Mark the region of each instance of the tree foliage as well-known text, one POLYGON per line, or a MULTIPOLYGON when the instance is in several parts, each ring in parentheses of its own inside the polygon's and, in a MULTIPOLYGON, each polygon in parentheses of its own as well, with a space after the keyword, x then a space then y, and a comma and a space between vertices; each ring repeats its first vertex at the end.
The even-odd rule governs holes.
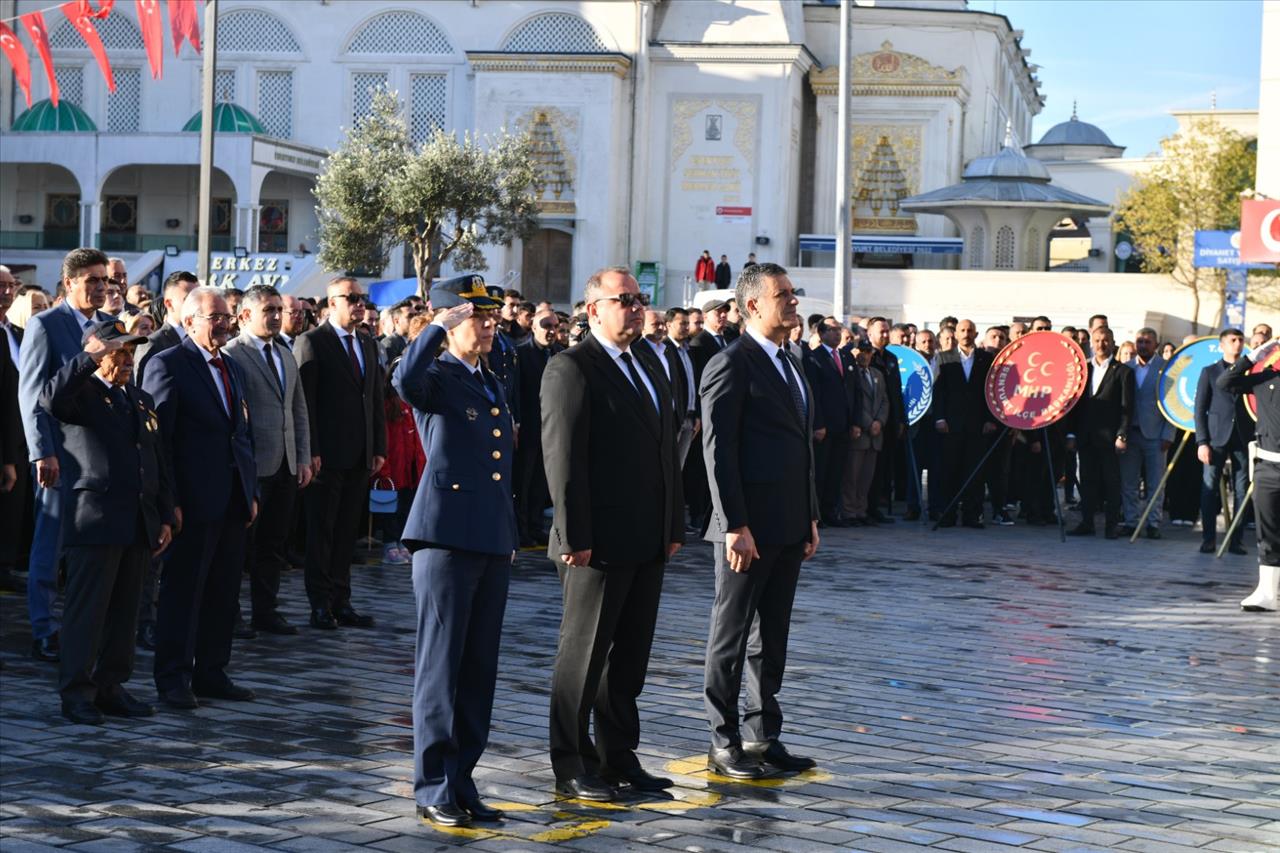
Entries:
POLYGON ((1162 140, 1162 160, 1151 170, 1134 181, 1117 207, 1117 224, 1130 234, 1144 272, 1166 274, 1191 292, 1193 329, 1198 329, 1202 292, 1216 293, 1221 301, 1225 299, 1225 273, 1215 269, 1199 269, 1194 266, 1194 233, 1199 230, 1226 230, 1239 228, 1241 191, 1253 187, 1256 167, 1256 144, 1210 120, 1200 120, 1180 134, 1162 140))
POLYGON ((536 228, 537 171, 530 137, 503 132, 482 141, 466 135, 459 137, 437 129, 420 148, 413 145, 396 94, 385 90, 374 93, 370 115, 358 120, 334 153, 326 161, 317 182, 320 264, 335 270, 383 268, 394 245, 409 246, 420 288, 424 294, 447 258, 459 267, 480 270, 487 268, 481 246, 488 244, 510 245, 513 239, 529 237, 536 228))

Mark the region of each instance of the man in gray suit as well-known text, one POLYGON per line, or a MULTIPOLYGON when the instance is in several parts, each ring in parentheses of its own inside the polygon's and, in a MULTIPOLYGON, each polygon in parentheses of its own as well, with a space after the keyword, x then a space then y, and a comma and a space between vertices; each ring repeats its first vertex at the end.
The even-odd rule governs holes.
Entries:
POLYGON ((312 475, 308 411, 293 352, 276 340, 282 325, 283 301, 275 287, 256 284, 243 294, 239 319, 240 334, 222 350, 241 367, 245 380, 245 400, 249 409, 259 490, 259 512, 245 552, 251 580, 252 628, 275 634, 296 634, 298 630, 276 610, 285 540, 297 491, 309 485, 312 475))
POLYGON ((875 350, 870 342, 862 340, 855 346, 856 368, 846 374, 846 383, 851 386, 854 402, 854 417, 850 432, 850 441, 842 487, 843 511, 851 526, 876 525, 868 516, 869 496, 878 456, 884 445, 884 426, 889 416, 889 401, 885 375, 870 364, 875 350))
MULTIPOLYGON (((1129 365, 1134 373, 1136 392, 1132 423, 1129 430, 1127 450, 1119 454, 1124 525, 1116 531, 1121 535, 1132 535, 1138 524, 1144 507, 1140 497, 1140 480, 1145 480, 1149 497, 1159 483, 1165 466, 1166 454, 1173 440, 1174 428, 1161 414, 1157 404, 1159 377, 1166 363, 1157 353, 1158 339, 1155 329, 1142 328, 1135 337, 1136 355, 1129 365)), ((1157 508, 1148 519, 1145 535, 1152 539, 1161 539, 1159 528, 1161 513, 1157 508)))

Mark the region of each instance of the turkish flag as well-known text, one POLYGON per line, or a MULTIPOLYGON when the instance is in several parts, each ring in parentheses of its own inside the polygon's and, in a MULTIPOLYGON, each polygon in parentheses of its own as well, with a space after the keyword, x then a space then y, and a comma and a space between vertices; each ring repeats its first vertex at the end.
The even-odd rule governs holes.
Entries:
POLYGON ((30 36, 43 62, 50 87, 50 100, 54 107, 58 107, 60 94, 49 46, 45 24, 42 13, 38 11, 21 16, 22 21, 30 36))
POLYGON ((153 79, 161 79, 163 62, 163 22, 158 0, 135 0, 139 25, 144 43, 153 79))
POLYGON ((23 92, 28 107, 31 106, 30 84, 31 80, 30 64, 28 56, 12 29, 0 21, 0 46, 12 65, 16 83, 23 92))
MULTIPOLYGON (((99 7, 95 10, 92 4, 91 0, 72 0, 72 4, 78 7, 77 13, 74 17, 89 17, 97 19, 106 19, 114 6, 115 0, 97 0, 99 7)), ((73 15, 68 14, 69 19, 73 18, 73 15)))
POLYGON ((1280 263, 1280 200, 1244 200, 1242 204, 1240 239, 1240 260, 1245 263, 1280 263))
POLYGON ((101 40, 89 16, 84 13, 84 2, 67 2, 62 5, 62 9, 67 18, 76 28, 88 46, 103 74, 110 92, 116 92, 116 86, 110 63, 101 40))
POLYGON ((184 40, 189 42, 198 55, 200 51, 198 14, 196 7, 196 0, 167 0, 175 55, 178 56, 184 40))

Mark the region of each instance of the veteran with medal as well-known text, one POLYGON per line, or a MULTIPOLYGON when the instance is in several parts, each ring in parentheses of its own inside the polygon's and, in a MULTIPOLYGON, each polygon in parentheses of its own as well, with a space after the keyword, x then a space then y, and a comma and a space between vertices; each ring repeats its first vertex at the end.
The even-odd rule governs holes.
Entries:
POLYGON ((494 345, 500 303, 487 294, 482 276, 465 275, 436 283, 429 292, 436 319, 406 348, 392 379, 399 395, 412 406, 428 461, 401 538, 412 554, 412 576, 418 619, 412 715, 414 731, 414 791, 418 817, 441 826, 465 826, 474 821, 500 821, 503 812, 483 805, 471 774, 487 744, 496 678, 497 662, 511 566, 517 540, 511 478, 514 449, 514 424, 503 385, 482 361, 494 345))

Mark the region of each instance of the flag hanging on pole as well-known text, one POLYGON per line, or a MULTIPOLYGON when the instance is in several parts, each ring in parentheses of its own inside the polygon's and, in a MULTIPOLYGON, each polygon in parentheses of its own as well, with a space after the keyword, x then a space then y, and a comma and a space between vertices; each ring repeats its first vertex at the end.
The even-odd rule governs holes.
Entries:
POLYGON ((140 30, 144 43, 153 79, 161 79, 163 63, 163 22, 158 0, 135 0, 140 30))
POLYGON ((196 0, 167 0, 175 56, 179 55, 183 41, 188 41, 198 55, 200 52, 198 13, 196 6, 196 0))
POLYGON ((87 0, 80 2, 66 2, 61 7, 68 20, 78 31, 88 46, 103 74, 110 92, 116 92, 116 86, 111 66, 102 42, 92 22, 89 14, 85 11, 87 0))
POLYGON ((23 93, 28 107, 32 104, 30 91, 31 75, 29 58, 14 32, 4 23, 0 21, 0 46, 13 67, 15 81, 23 93))
POLYGON ((43 62, 50 87, 50 100, 53 106, 58 107, 60 94, 50 50, 44 19, 40 10, 21 16, 22 22, 33 42, 43 62))
MULTIPOLYGON (((71 0, 79 9, 77 17, 83 16, 102 20, 107 18, 114 6, 115 0, 96 0, 100 4, 96 10, 92 4, 92 0, 71 0)), ((68 15, 69 19, 73 16, 68 15)))

